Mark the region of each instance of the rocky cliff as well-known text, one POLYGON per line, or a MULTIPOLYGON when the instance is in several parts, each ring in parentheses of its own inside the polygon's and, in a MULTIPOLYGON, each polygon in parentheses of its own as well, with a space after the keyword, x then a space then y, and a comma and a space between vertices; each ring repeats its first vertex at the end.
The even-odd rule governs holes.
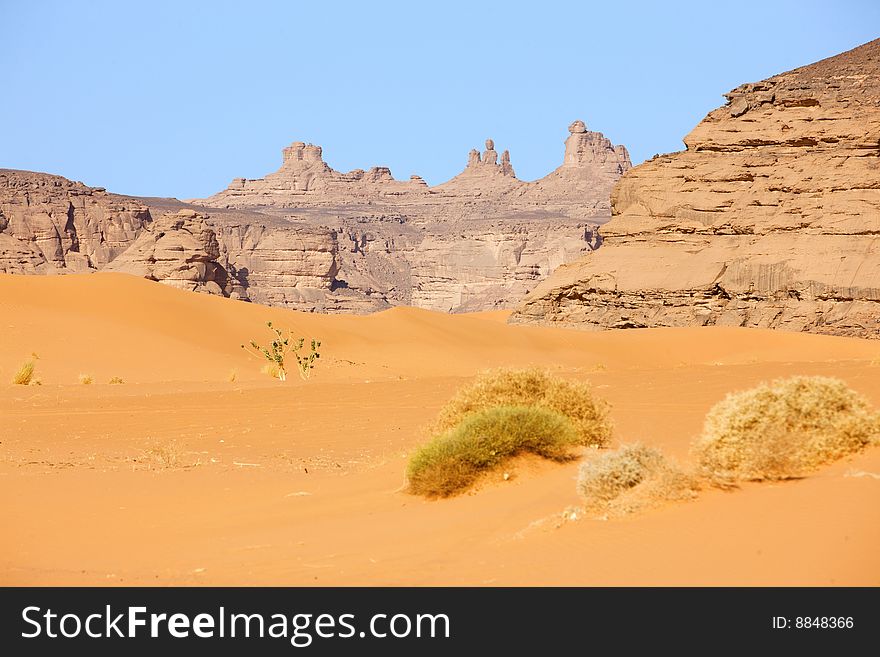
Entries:
POLYGON ((53 175, 11 170, 0 170, 0 273, 55 273, 86 271, 102 267, 126 250, 151 220, 148 208, 141 201, 111 194, 100 188, 93 188, 53 175))
POLYGON ((719 325, 765 327, 846 335, 880 337, 880 43, 880 39, 835 57, 732 90, 725 105, 713 111, 685 138, 686 151, 656 157, 628 172, 612 193, 613 219, 601 228, 604 248, 558 270, 531 293, 514 314, 511 321, 553 323, 589 328, 719 325))

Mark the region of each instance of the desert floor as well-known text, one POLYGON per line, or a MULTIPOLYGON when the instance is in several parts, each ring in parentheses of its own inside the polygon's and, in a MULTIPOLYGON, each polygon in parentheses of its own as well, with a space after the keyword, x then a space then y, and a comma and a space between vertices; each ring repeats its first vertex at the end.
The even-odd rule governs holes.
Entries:
POLYGON ((880 406, 880 342, 768 331, 720 328, 641 330, 596 333, 507 325, 505 312, 454 316, 401 308, 366 317, 311 315, 188 293, 122 274, 0 278, 0 584, 373 585, 880 585, 880 447, 872 449, 800 480, 774 484, 748 484, 735 491, 705 490, 696 501, 672 504, 622 519, 569 518, 563 511, 579 503, 575 487, 577 463, 561 465, 525 459, 512 465, 508 482, 496 472, 475 491, 450 500, 426 501, 403 491, 407 454, 425 438, 421 431, 455 389, 484 367, 537 365, 592 382, 613 407, 617 444, 638 440, 661 448, 684 463, 707 410, 726 393, 770 378, 800 373, 838 376, 880 406), (261 363, 241 351, 241 342, 266 337, 265 320, 324 341, 313 379, 280 383, 260 373, 261 363), (12 386, 12 373, 35 351, 41 386, 12 386), (80 373, 94 376, 93 386, 78 383, 80 373), (125 385, 107 385, 112 376, 123 377, 125 385))

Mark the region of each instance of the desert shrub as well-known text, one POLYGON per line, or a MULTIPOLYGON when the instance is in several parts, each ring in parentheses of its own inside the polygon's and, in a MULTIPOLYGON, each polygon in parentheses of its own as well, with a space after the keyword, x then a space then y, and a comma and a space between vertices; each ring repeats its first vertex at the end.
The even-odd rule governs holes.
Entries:
POLYGON ((182 466, 183 450, 177 441, 173 440, 169 442, 157 443, 144 450, 145 454, 148 458, 150 467, 154 469, 173 469, 182 466))
POLYGON ((859 450, 876 439, 880 433, 880 415, 872 412, 866 400, 837 378, 816 377, 793 377, 762 384, 750 390, 730 394, 710 410, 706 417, 703 432, 693 445, 693 453, 702 474, 718 483, 746 480, 782 479, 800 476, 819 465, 833 461, 859 450))
POLYGON ((579 471, 577 487, 589 510, 599 512, 626 513, 666 501, 688 499, 694 496, 697 487, 695 479, 667 460, 660 450, 637 444, 622 447, 616 450, 599 455, 583 464, 579 471))
POLYGON ((13 376, 12 381, 13 385, 29 385, 34 383, 35 368, 36 364, 35 360, 29 360, 22 364, 13 376))
POLYGON ((241 344, 241 348, 255 356, 267 360, 268 364, 264 366, 262 371, 282 381, 286 381, 287 376, 286 361, 289 354, 294 354, 298 372, 303 380, 309 379, 316 360, 320 358, 319 349, 322 343, 314 338, 310 341, 308 353, 304 352, 305 339, 301 337, 294 339, 290 330, 286 332, 273 326, 272 322, 267 322, 267 326, 273 337, 267 345, 261 345, 253 339, 248 345, 241 344))
POLYGON ((92 376, 88 374, 79 374, 78 379, 79 383, 83 385, 91 385, 94 381, 92 376))
POLYGON ((469 414, 497 406, 533 406, 546 408, 565 416, 571 421, 577 433, 579 444, 602 446, 610 439, 612 428, 608 415, 608 404, 593 395, 591 387, 585 383, 566 380, 535 368, 529 369, 506 369, 490 370, 479 374, 473 383, 459 390, 440 412, 431 431, 438 433, 453 429, 469 414))
POLYGON ((124 380, 120 377, 118 376, 114 376, 109 380, 109 384, 114 385, 124 384, 124 380))
POLYGON ((562 414, 546 408, 521 406, 499 406, 478 411, 468 415, 454 428, 438 435, 414 454, 409 463, 408 476, 411 492, 432 497, 446 497, 459 492, 471 485, 482 472, 495 468, 511 457, 525 453, 532 453, 549 459, 562 460, 569 458, 571 447, 579 443, 579 436, 572 422, 562 414))

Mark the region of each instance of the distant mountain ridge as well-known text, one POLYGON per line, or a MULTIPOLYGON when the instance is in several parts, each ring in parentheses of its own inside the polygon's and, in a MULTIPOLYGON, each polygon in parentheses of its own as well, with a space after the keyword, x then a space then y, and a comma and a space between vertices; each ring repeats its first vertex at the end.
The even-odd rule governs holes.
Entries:
POLYGON ((595 226, 609 218, 611 187, 631 165, 627 151, 576 120, 569 128, 562 166, 536 182, 517 180, 507 151, 498 156, 490 139, 483 154, 473 150, 462 173, 442 185, 430 187, 418 176, 399 182, 385 166, 340 173, 325 164, 320 147, 296 141, 284 150, 280 170, 256 180, 235 179, 227 189, 205 200, 143 199, 121 196, 44 173, 0 171, 0 272, 31 274, 109 270, 133 273, 183 288, 305 310, 364 313, 402 304, 445 311, 469 311, 512 307, 526 292, 560 265, 598 246, 595 226))

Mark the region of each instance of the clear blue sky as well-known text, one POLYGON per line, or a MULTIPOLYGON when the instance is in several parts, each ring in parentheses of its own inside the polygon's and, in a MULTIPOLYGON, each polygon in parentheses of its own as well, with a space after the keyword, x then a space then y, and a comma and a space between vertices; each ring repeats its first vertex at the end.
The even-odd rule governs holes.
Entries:
POLYGON ((433 185, 454 176, 464 166, 468 150, 492 136, 498 149, 510 149, 514 167, 522 179, 536 179, 559 165, 567 126, 575 117, 629 148, 635 162, 682 147, 681 138, 734 87, 841 52, 880 36, 880 2, 874 0, 691 2, 417 2, 245 2, 53 2, 0 0, 2 101, 0 105, 0 166, 52 172, 121 193, 186 197, 206 196, 225 187, 233 177, 258 177, 279 167, 281 148, 295 139, 321 144, 328 164, 342 171, 386 164, 399 179, 417 172, 433 185))

